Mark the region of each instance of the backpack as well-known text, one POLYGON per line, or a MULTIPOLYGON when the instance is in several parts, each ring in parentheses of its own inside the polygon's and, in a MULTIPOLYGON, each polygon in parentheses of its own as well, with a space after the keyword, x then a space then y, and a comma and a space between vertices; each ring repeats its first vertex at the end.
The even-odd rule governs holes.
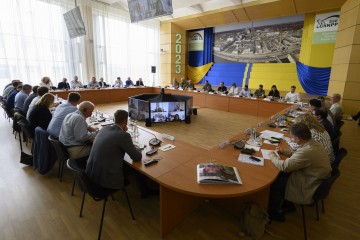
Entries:
POLYGON ((247 234, 253 238, 251 239, 258 240, 264 235, 266 227, 269 222, 269 218, 268 214, 260 205, 253 203, 245 203, 244 206, 240 221, 240 230, 239 235, 243 237, 246 233, 247 234))

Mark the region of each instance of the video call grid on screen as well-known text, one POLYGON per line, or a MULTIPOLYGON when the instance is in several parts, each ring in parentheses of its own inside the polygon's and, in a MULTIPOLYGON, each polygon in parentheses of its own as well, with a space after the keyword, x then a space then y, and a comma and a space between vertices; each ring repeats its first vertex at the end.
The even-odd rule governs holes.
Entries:
POLYGON ((185 119, 185 102, 151 102, 150 105, 150 113, 151 121, 154 122, 167 122, 180 121, 184 121, 185 119))

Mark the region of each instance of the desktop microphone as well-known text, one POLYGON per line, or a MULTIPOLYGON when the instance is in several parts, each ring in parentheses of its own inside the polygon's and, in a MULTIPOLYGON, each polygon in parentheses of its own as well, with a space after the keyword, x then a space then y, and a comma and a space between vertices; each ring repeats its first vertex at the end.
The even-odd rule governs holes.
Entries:
POLYGON ((162 141, 156 137, 156 135, 148 131, 141 127, 140 128, 140 129, 154 136, 155 137, 149 140, 149 145, 154 146, 158 146, 160 145, 162 141))

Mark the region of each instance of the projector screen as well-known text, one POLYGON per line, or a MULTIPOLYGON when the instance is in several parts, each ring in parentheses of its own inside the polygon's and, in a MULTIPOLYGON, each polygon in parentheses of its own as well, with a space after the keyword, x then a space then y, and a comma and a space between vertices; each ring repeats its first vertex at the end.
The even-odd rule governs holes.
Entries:
POLYGON ((84 24, 79 7, 77 7, 75 8, 64 14, 63 13, 64 18, 68 31, 69 35, 71 39, 81 36, 86 35, 85 25, 84 24))
POLYGON ((131 21, 132 23, 161 16, 170 15, 173 13, 172 2, 172 0, 128 0, 128 5, 131 21))

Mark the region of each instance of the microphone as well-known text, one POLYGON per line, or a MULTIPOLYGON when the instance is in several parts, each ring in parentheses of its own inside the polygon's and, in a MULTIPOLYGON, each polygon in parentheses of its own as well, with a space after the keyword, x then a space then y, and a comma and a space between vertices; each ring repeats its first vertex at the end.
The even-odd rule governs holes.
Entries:
POLYGON ((158 146, 160 145, 162 141, 156 137, 156 135, 149 131, 148 131, 145 129, 141 127, 140 128, 140 129, 154 136, 155 137, 149 140, 149 145, 154 146, 158 146))

